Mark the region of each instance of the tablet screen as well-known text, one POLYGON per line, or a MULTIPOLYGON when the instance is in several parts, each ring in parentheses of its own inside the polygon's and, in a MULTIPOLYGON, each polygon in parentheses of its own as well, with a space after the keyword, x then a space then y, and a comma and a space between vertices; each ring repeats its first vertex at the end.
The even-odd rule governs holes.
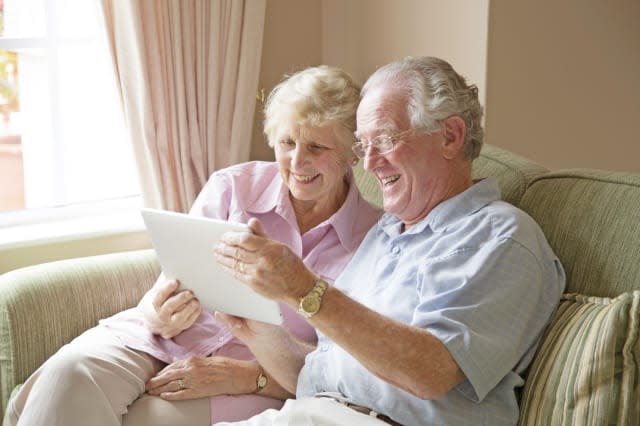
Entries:
POLYGON ((282 324, 282 317, 278 303, 260 295, 225 271, 213 258, 213 248, 225 232, 232 231, 250 232, 246 224, 153 209, 142 209, 141 213, 165 278, 179 280, 182 288, 192 290, 204 308, 278 325, 282 324))

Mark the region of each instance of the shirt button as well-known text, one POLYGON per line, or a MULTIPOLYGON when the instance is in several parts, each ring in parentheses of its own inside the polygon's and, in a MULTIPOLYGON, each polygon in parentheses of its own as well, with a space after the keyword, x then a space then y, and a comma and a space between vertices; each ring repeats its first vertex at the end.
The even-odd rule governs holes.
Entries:
POLYGON ((324 352, 328 351, 329 348, 328 345, 322 345, 320 348, 321 351, 324 352))
POLYGON ((220 343, 224 342, 225 338, 226 337, 222 336, 218 338, 218 340, 220 343))
POLYGON ((397 246, 393 246, 391 252, 392 250, 392 254, 396 255, 399 254, 400 250, 401 249, 397 246))

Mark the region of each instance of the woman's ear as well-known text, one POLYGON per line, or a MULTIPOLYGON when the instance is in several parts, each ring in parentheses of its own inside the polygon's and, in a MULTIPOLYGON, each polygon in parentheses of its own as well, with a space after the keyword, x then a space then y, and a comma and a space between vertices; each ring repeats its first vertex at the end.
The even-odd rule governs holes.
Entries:
POLYGON ((443 120, 443 130, 442 130, 444 138, 443 147, 443 154, 445 158, 450 160, 456 158, 461 151, 462 151, 466 134, 466 125, 463 119, 458 116, 454 115, 443 120))

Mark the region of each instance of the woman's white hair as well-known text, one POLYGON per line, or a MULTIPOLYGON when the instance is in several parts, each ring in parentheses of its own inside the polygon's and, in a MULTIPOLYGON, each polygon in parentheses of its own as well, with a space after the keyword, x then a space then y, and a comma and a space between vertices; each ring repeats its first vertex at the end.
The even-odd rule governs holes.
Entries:
POLYGON ((364 85, 362 91, 362 97, 371 88, 383 86, 389 86, 405 91, 408 97, 407 111, 412 127, 422 129, 427 133, 437 130, 441 121, 453 115, 459 116, 464 120, 466 127, 466 133, 464 143, 464 152, 467 159, 472 160, 478 156, 482 147, 484 134, 481 122, 483 110, 478 99, 478 91, 476 86, 467 84, 465 78, 458 74, 449 63, 441 59, 433 57, 407 57, 381 67, 372 74, 364 85))
POLYGON ((265 118, 264 123, 264 132, 270 146, 274 146, 276 134, 280 125, 285 122, 294 123, 301 126, 317 127, 336 126, 336 136, 346 147, 350 147, 353 140, 353 133, 356 128, 356 112, 359 101, 360 88, 346 72, 338 68, 324 65, 308 68, 288 76, 273 89, 267 98, 264 109, 265 118))

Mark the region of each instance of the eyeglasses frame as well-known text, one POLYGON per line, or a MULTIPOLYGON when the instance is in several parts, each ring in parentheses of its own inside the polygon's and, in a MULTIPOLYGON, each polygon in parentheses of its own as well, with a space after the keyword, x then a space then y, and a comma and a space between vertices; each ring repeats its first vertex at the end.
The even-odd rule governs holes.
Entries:
POLYGON ((372 147, 376 149, 376 156, 388 154, 394 150, 397 143, 405 137, 416 131, 423 131, 423 128, 411 128, 392 135, 379 135, 375 137, 367 143, 363 142, 363 140, 356 140, 352 145, 352 150, 358 158, 363 159, 368 155, 368 148, 372 147), (388 150, 381 151, 379 147, 384 143, 390 143, 391 145, 388 150), (357 152, 361 147, 362 153, 357 152), (377 139, 379 142, 375 142, 377 139))

